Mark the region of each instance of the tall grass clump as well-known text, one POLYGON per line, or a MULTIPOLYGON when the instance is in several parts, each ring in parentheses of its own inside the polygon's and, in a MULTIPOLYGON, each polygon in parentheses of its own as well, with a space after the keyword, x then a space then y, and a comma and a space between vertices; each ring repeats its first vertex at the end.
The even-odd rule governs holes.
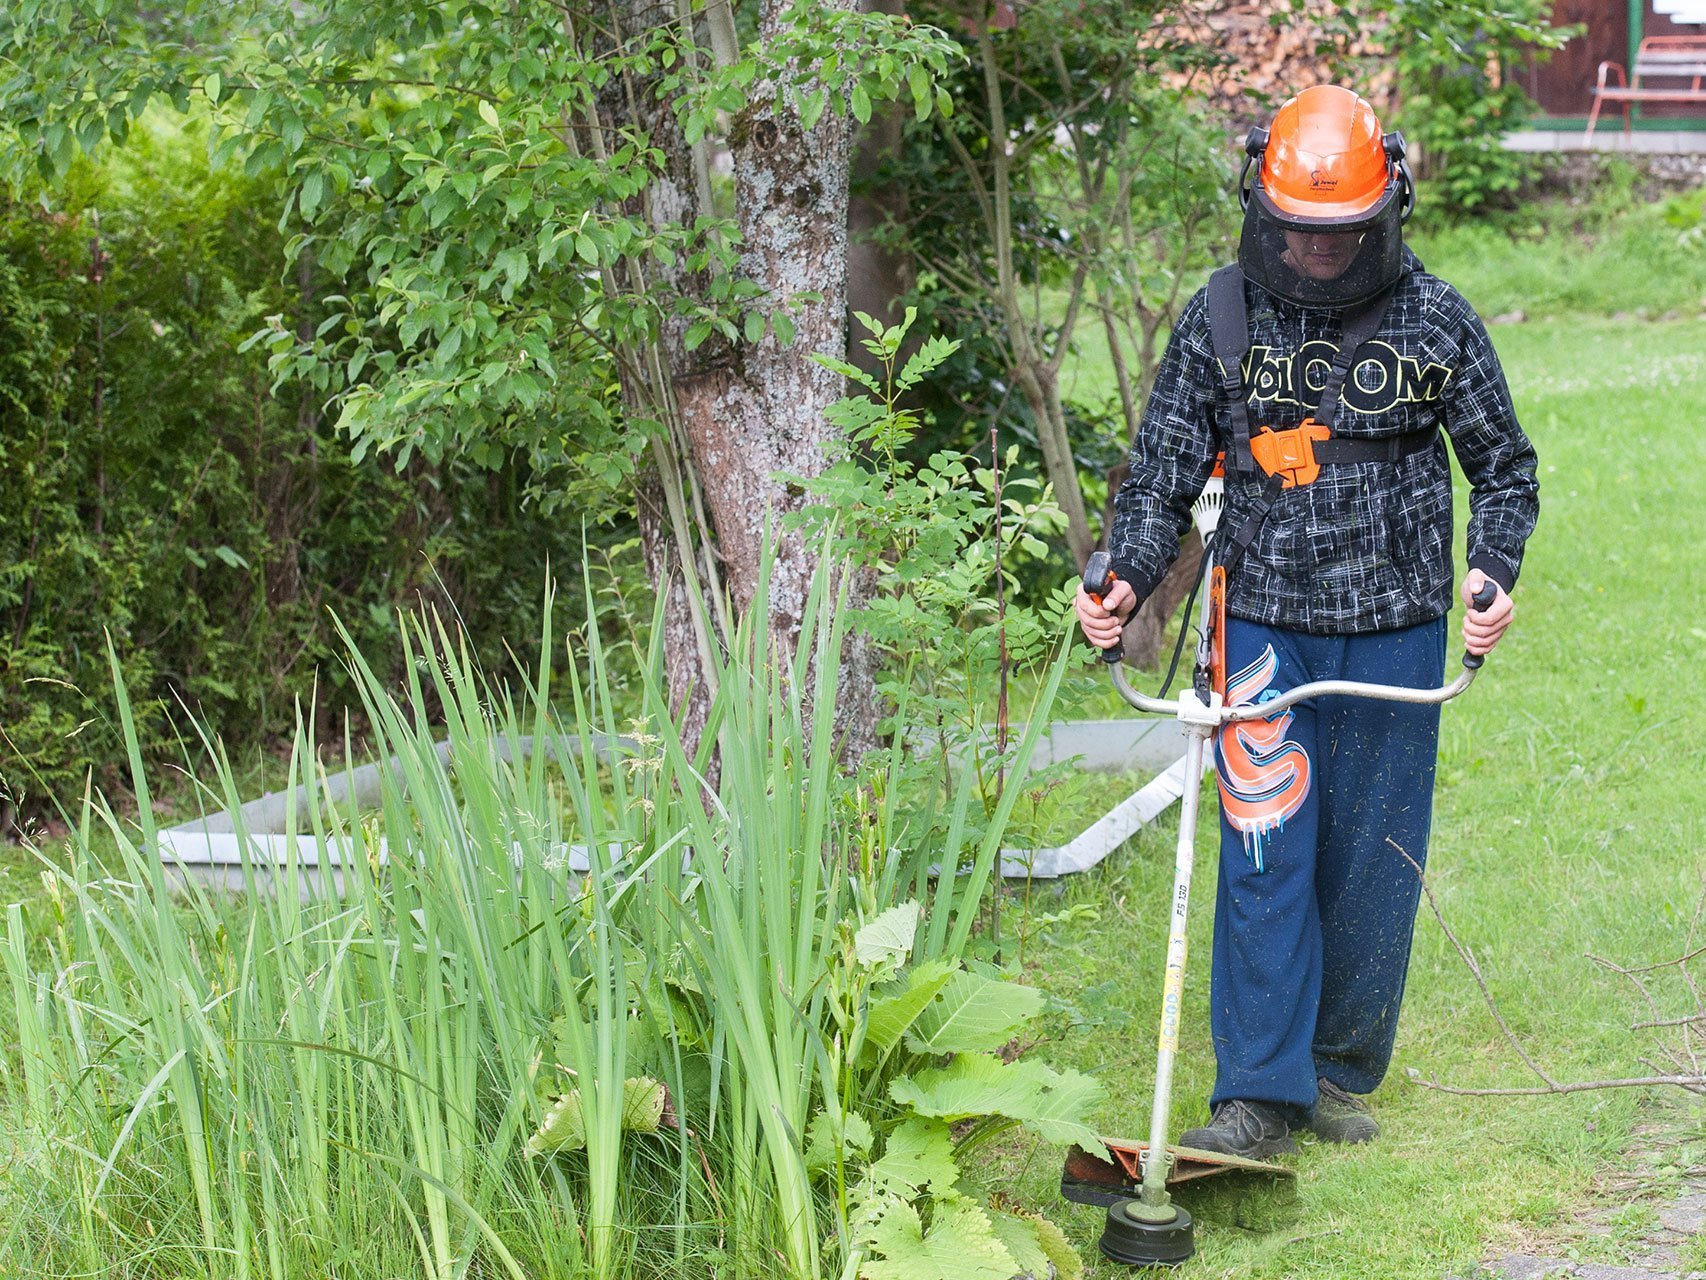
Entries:
MULTIPOLYGON (((298 719, 284 865, 263 864, 246 832, 242 890, 219 892, 163 868, 128 696, 116 689, 140 810, 132 824, 97 794, 85 797, 66 866, 44 860, 45 905, 8 909, 0 969, 9 996, 0 1101, 10 1149, 0 1191, 0 1274, 162 1277, 504 1277, 922 1275, 943 1255, 977 1258, 976 1276, 1073 1271, 1077 1261, 1046 1222, 993 1209, 959 1177, 957 1156, 1011 1123, 1093 1144, 1080 1118, 1097 1094, 1087 1077, 995 1054, 1042 1007, 1041 995, 962 960, 1017 788, 986 812, 968 768, 944 797, 909 789, 903 735, 857 782, 842 775, 831 734, 846 609, 820 574, 794 658, 776 661, 761 597, 721 661, 708 730, 696 745, 676 731, 657 649, 642 656, 639 704, 622 709, 593 612, 560 682, 546 660, 522 688, 490 684, 460 636, 430 616, 402 628, 405 680, 391 687, 353 646, 348 663, 380 757, 395 757, 376 810, 357 811, 332 800, 308 713, 298 719)), ((204 736, 211 797, 236 815, 240 801, 229 760, 204 736)), ((1055 662, 1011 765, 1022 772, 1065 668, 1055 662)), ((549 599, 541 653, 554 645, 549 599)))

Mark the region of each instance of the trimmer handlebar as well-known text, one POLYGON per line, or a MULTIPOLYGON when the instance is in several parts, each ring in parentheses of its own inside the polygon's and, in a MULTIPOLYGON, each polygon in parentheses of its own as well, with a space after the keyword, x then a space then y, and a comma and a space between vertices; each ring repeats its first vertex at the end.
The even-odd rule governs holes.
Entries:
MULTIPOLYGON (((1484 580, 1483 585, 1472 596, 1471 602, 1474 612, 1481 612, 1487 609, 1496 601, 1499 588, 1492 580, 1484 580)), ((1465 652, 1463 659, 1463 666, 1472 671, 1479 670, 1485 660, 1485 655, 1475 655, 1465 652)))
MULTIPOLYGON (((1082 575, 1082 586, 1087 595, 1098 605, 1102 604, 1103 596, 1118 579, 1111 566, 1111 556, 1106 551, 1097 551, 1091 555, 1082 575)), ((1101 651, 1103 662, 1115 668, 1123 661, 1123 645, 1117 638, 1113 645, 1101 651)))
MULTIPOLYGON (((1485 655, 1463 654, 1463 670, 1454 680, 1437 688, 1428 689, 1340 680, 1318 681, 1298 686, 1266 701, 1230 707, 1201 708, 1189 717, 1200 725, 1206 717, 1220 724, 1267 718, 1310 698, 1334 695, 1421 704, 1437 704, 1450 700, 1466 690, 1485 661, 1485 655)), ((1128 704, 1143 712, 1187 718, 1181 701, 1148 697, 1133 690, 1122 667, 1123 649, 1119 641, 1101 652, 1117 690, 1128 704)), ((1084 591, 1098 603, 1117 579, 1107 552, 1095 552, 1087 562, 1082 581, 1084 591)), ((1488 580, 1470 599, 1475 612, 1486 610, 1497 598, 1498 586, 1488 580)))

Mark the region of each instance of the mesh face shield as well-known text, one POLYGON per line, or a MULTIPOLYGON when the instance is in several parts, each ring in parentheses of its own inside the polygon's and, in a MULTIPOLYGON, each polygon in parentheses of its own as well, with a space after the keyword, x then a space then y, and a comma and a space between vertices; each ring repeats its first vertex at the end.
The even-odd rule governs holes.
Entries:
POLYGON ((1395 179, 1372 209, 1350 218, 1300 218, 1286 214, 1270 200, 1258 181, 1247 193, 1238 262, 1246 277, 1271 293, 1307 307, 1338 309, 1367 300, 1398 280, 1402 259, 1402 222, 1408 204, 1402 184, 1395 179))

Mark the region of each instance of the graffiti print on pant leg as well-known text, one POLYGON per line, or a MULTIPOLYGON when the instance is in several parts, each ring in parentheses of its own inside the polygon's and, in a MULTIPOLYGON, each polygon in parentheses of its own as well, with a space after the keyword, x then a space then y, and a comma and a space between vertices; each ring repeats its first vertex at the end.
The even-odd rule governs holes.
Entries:
MULTIPOLYGON (((1216 743, 1217 771, 1222 810, 1230 824, 1242 834, 1244 845, 1258 872, 1265 871, 1264 839, 1299 810, 1312 785, 1309 756, 1301 745, 1285 736, 1294 718, 1289 709, 1266 719, 1227 724, 1218 731, 1216 743)), ((1279 695, 1271 685, 1279 663, 1274 648, 1269 644, 1260 656, 1228 680, 1227 703, 1232 706, 1264 702, 1279 695)))

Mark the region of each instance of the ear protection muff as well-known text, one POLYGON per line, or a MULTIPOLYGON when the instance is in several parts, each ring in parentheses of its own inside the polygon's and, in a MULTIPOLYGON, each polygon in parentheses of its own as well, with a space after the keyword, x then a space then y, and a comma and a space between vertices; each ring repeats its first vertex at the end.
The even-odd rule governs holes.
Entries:
POLYGON ((1389 161, 1394 167, 1402 187, 1400 223, 1407 222, 1415 207, 1416 199, 1414 179, 1406 159, 1406 144, 1401 132, 1396 130, 1382 135, 1383 149, 1389 161))
POLYGON ((1250 130, 1245 141, 1246 158, 1241 169, 1238 185, 1238 195, 1241 209, 1247 209, 1251 199, 1252 184, 1250 180, 1250 173, 1253 166, 1259 163, 1265 152, 1270 136, 1269 128, 1258 126, 1250 130))

